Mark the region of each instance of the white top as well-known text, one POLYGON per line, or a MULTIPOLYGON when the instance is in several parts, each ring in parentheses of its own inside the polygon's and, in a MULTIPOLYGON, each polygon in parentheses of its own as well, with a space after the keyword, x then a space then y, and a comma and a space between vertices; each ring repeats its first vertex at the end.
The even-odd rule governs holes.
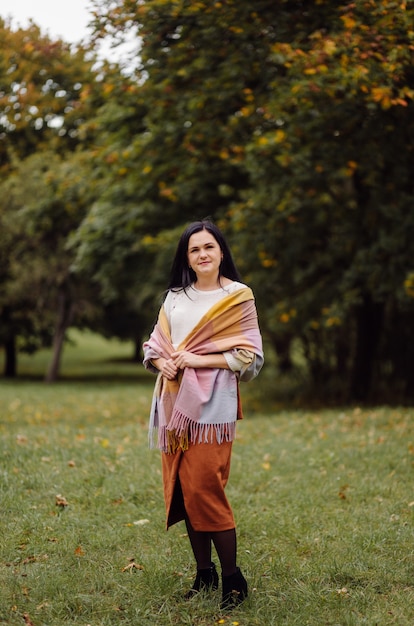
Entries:
MULTIPOLYGON (((212 306, 218 302, 224 297, 246 286, 242 283, 235 281, 224 287, 214 290, 208 291, 204 291, 197 289, 193 286, 187 288, 186 293, 183 289, 179 291, 169 291, 164 302, 164 308, 170 325, 173 348, 177 348, 212 306)), ((239 372, 245 363, 237 358, 235 351, 223 353, 231 370, 239 372)))

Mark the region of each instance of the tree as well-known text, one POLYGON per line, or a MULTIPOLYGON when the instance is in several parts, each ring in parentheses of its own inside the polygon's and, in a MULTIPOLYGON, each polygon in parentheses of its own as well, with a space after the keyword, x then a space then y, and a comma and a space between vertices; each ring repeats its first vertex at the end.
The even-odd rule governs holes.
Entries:
POLYGON ((276 335, 284 333, 302 338, 313 380, 325 395, 328 386, 339 382, 341 398, 361 400, 380 395, 383 384, 395 384, 397 375, 407 394, 412 389, 410 367, 403 374, 400 362, 414 362, 407 321, 412 315, 412 306, 404 289, 404 282, 412 266, 408 244, 414 234, 412 169, 414 164, 410 139, 413 135, 413 9, 387 2, 345 3, 337 9, 337 19, 324 28, 317 30, 299 47, 297 38, 292 42, 278 42, 274 45, 272 59, 280 74, 269 86, 273 94, 263 106, 267 127, 256 134, 247 149, 252 185, 233 215, 236 232, 248 233, 250 245, 256 243, 262 265, 255 273, 263 311, 276 335), (260 285, 275 285, 275 296, 269 300, 267 289, 260 293, 260 285), (263 234, 263 217, 270 236, 263 234), (401 352, 391 349, 397 342, 401 352))
MULTIPOLYGON (((119 275, 153 285, 152 296, 154 301, 165 283, 167 263, 157 262, 156 258, 167 244, 169 259, 173 251, 170 233, 179 231, 185 222, 205 216, 224 217, 228 208, 249 183, 244 165, 245 153, 244 146, 262 119, 262 114, 251 109, 254 88, 259 85, 267 89, 263 71, 270 41, 274 40, 273 18, 275 11, 271 2, 247 3, 185 3, 159 1, 147 3, 111 3, 95 2, 98 21, 103 32, 115 32, 119 37, 130 24, 140 35, 139 63, 133 75, 139 88, 110 114, 125 120, 125 112, 136 110, 133 119, 141 118, 141 126, 132 128, 130 133, 115 131, 107 140, 108 187, 95 205, 78 233, 83 245, 79 245, 78 268, 90 268, 109 298, 115 298, 120 286, 119 275)), ((106 127, 108 110, 96 120, 100 128, 106 127)))
POLYGON ((96 275, 109 291, 116 286, 113 259, 125 277, 137 273, 147 285, 160 285, 164 243, 170 242, 170 233, 189 220, 210 214, 233 236, 236 254, 245 276, 255 289, 267 340, 286 349, 293 337, 301 341, 313 384, 325 396, 333 389, 339 399, 359 400, 378 393, 384 380, 392 386, 405 370, 402 392, 409 392, 411 375, 403 364, 412 363, 414 355, 405 321, 412 317, 412 264, 408 245, 413 233, 412 145, 413 123, 413 9, 410 3, 383 0, 334 3, 321 1, 196 2, 172 0, 96 2, 96 20, 101 29, 121 36, 129 25, 139 33, 141 46, 135 77, 140 86, 133 109, 143 112, 142 127, 126 139, 113 136, 109 186, 79 233, 85 243, 77 262, 101 268, 96 275), (105 267, 96 262, 103 234, 108 254, 105 267))
POLYGON ((1 282, 0 310, 1 330, 0 337, 6 352, 5 373, 10 376, 16 375, 16 351, 18 347, 32 350, 53 340, 53 358, 47 376, 48 381, 57 377, 62 346, 67 328, 72 321, 82 325, 96 305, 96 292, 84 277, 75 277, 71 267, 74 254, 68 247, 68 239, 82 220, 99 189, 99 177, 91 175, 94 155, 95 129, 89 122, 111 92, 111 79, 121 73, 116 66, 103 63, 98 67, 94 56, 87 49, 71 47, 60 40, 54 41, 43 35, 36 25, 14 31, 1 19, 0 24, 0 104, 2 111, 0 122, 0 165, 2 176, 0 204, 1 282))
POLYGON ((52 359, 46 377, 49 382, 57 379, 59 368, 60 358, 66 331, 72 323, 85 324, 97 307, 93 304, 93 290, 86 280, 74 275, 71 266, 74 256, 67 248, 68 237, 84 216, 94 191, 89 185, 87 156, 81 154, 63 159, 54 152, 43 151, 29 157, 20 164, 2 185, 2 197, 7 198, 8 234, 12 243, 8 252, 8 279, 5 284, 4 311, 9 314, 9 327, 13 326, 22 347, 34 349, 51 341, 53 346, 52 359))
POLYGON ((33 23, 26 29, 20 28, 13 30, 9 23, 0 18, 0 105, 2 112, 0 123, 0 136, 1 140, 0 165, 4 174, 12 165, 13 158, 20 160, 41 149, 53 147, 60 151, 74 149, 79 141, 79 129, 88 117, 95 104, 90 92, 99 92, 99 72, 94 67, 97 59, 83 47, 74 48, 60 39, 53 40, 42 33, 39 27, 33 23))

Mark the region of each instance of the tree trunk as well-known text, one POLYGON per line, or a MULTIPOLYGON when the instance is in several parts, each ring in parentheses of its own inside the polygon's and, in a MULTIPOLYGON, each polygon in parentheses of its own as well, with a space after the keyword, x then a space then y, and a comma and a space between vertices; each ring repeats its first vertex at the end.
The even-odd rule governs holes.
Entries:
POLYGON ((134 342, 134 349, 133 362, 134 362, 138 363, 142 361, 143 356, 142 355, 142 341, 137 339, 134 342))
POLYGON ((351 384, 351 400, 363 401, 369 398, 377 348, 382 328, 384 305, 381 303, 375 303, 370 296, 365 296, 362 304, 358 309, 356 313, 356 347, 351 384))
POLYGON ((52 358, 45 379, 46 382, 54 382, 58 379, 59 373, 62 350, 66 332, 70 325, 73 317, 74 309, 74 304, 69 294, 69 289, 64 286, 60 291, 58 295, 58 316, 52 346, 52 358))
POLYGON ((291 356, 291 349, 292 337, 286 334, 285 335, 277 336, 272 335, 271 339, 277 356, 278 362, 278 366, 281 373, 287 373, 291 371, 293 367, 291 356))
POLYGON ((9 336, 4 343, 5 356, 4 373, 5 378, 12 378, 16 377, 17 373, 17 357, 16 338, 14 333, 9 336))

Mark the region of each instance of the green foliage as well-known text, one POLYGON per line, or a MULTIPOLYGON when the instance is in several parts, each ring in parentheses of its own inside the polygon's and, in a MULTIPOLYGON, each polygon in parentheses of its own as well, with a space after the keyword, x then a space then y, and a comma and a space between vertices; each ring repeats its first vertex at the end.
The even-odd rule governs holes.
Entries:
MULTIPOLYGON (((165 284, 178 233, 188 221, 211 215, 229 236, 243 276, 255 290, 267 351, 277 351, 281 370, 292 369, 292 353, 299 345, 315 395, 336 400, 378 398, 385 390, 389 398, 408 399, 414 388, 413 316, 414 272, 410 249, 414 233, 413 188, 413 3, 387 0, 334 3, 310 0, 194 2, 187 0, 115 1, 93 0, 94 38, 112 36, 115 42, 137 36, 137 54, 120 68, 106 64, 97 71, 80 49, 74 54, 61 42, 48 42, 36 28, 13 33, 2 23, 3 50, 0 54, 1 100, 8 114, 3 118, 4 162, 10 168, 14 148, 19 158, 45 146, 62 154, 80 142, 90 161, 83 163, 89 188, 79 206, 80 221, 64 234, 63 258, 71 258, 70 272, 92 281, 94 295, 105 307, 96 324, 104 333, 127 337, 135 322, 142 336, 153 320, 165 284)), ((37 216, 50 220, 53 202, 46 209, 39 201, 37 216)), ((7 252, 2 273, 10 276, 7 252)), ((9 250, 8 235, 0 234, 9 250)))
MULTIPOLYGON (((100 170, 94 172, 93 163, 99 147, 96 141, 96 130, 91 118, 113 92, 121 73, 118 67, 101 62, 98 66, 91 50, 71 47, 63 42, 49 40, 36 25, 14 31, 6 23, 0 21, 0 36, 3 42, 0 63, 0 101, 3 112, 1 120, 2 153, 0 166, 5 176, 1 183, 0 203, 2 272, 0 278, 2 286, 0 299, 1 341, 6 347, 6 375, 13 376, 16 372, 16 351, 27 348, 33 350, 54 340, 55 351, 48 377, 55 379, 58 373, 59 356, 67 327, 71 325, 99 324, 103 314, 99 309, 97 285, 92 283, 93 276, 82 274, 75 275, 73 267, 75 250, 69 241, 79 227, 101 189, 102 179, 100 170)), ((119 87, 119 92, 127 92, 125 80, 119 87)))
MULTIPOLYGON (((128 186, 136 202, 122 217, 143 243, 149 232, 162 245, 163 231, 210 214, 232 235, 237 261, 256 292, 263 330, 270 345, 283 352, 288 367, 291 340, 300 339, 316 393, 326 393, 328 379, 338 399, 377 397, 385 381, 397 395, 409 395, 412 381, 403 365, 413 361, 410 337, 404 329, 412 316, 410 243, 414 233, 411 174, 413 167, 412 141, 413 51, 412 4, 370 1, 353 4, 286 2, 279 3, 189 2, 159 0, 132 5, 128 1, 100 5, 100 23, 119 31, 129 22, 139 31, 142 44, 138 69, 144 81, 139 94, 148 111, 143 118, 146 130, 135 143, 135 171, 141 173, 139 184, 128 186)), ((106 232, 116 223, 102 204, 106 232)), ((159 283, 159 275, 152 274, 153 283, 159 283)), ((124 250, 125 263, 128 267, 128 252, 124 250)))
MULTIPOLYGON (((396 381, 401 375, 401 363, 413 358, 412 352, 401 347, 401 328, 412 315, 412 305, 407 297, 406 279, 412 263, 409 250, 414 231, 411 173, 414 165, 411 144, 407 137, 413 136, 412 110, 413 78, 410 60, 413 40, 412 13, 402 4, 396 12, 394 4, 369 2, 338 9, 338 18, 329 28, 314 31, 304 45, 296 48, 295 43, 277 42, 273 47, 273 60, 280 68, 279 77, 272 82, 273 94, 267 101, 264 114, 267 124, 247 147, 247 163, 252 183, 234 212, 233 224, 241 245, 249 254, 245 264, 253 269, 259 252, 260 265, 252 273, 266 329, 275 335, 300 336, 304 344, 314 381, 323 388, 330 376, 348 379, 348 386, 341 391, 360 398, 379 393, 387 377, 396 381), (390 352, 390 345, 397 340, 402 353, 390 352), (379 360, 377 371, 373 371, 375 358, 379 360), (263 231, 264 218, 268 235, 263 231)), ((412 384, 407 374, 402 384, 407 392, 412 384)))
MULTIPOLYGON (((81 303, 83 286, 79 280, 72 278, 71 271, 72 255, 66 249, 67 237, 78 225, 86 212, 91 194, 85 174, 87 158, 80 154, 64 160, 54 152, 43 151, 23 160, 2 185, 2 209, 7 229, 3 234, 10 240, 7 258, 8 274, 4 286, 2 301, 4 307, 9 307, 9 316, 19 336, 23 339, 23 333, 19 320, 33 320, 29 340, 32 346, 53 334, 56 316, 56 302, 58 294, 62 289, 66 289, 74 301, 78 301, 78 322, 87 317, 87 302, 81 303)), ((3 333, 7 333, 11 325, 3 324, 3 333)))
POLYGON ((12 159, 23 159, 34 152, 52 145, 57 149, 74 148, 79 138, 79 128, 88 116, 85 95, 95 89, 97 75, 93 68, 96 59, 82 48, 74 49, 68 44, 60 40, 52 40, 41 32, 38 26, 32 24, 26 29, 12 30, 8 23, 0 18, 0 105, 2 112, 0 123, 1 148, 0 157, 0 166, 3 171, 9 167, 12 159))

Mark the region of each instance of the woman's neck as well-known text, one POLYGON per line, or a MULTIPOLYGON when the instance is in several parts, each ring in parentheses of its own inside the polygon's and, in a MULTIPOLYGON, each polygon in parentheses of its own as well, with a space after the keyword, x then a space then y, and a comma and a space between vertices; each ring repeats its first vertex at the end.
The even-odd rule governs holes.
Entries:
POLYGON ((218 276, 215 278, 205 277, 201 277, 201 280, 198 276, 193 286, 197 289, 201 291, 212 291, 220 288, 226 286, 232 282, 231 280, 222 276, 218 276))

